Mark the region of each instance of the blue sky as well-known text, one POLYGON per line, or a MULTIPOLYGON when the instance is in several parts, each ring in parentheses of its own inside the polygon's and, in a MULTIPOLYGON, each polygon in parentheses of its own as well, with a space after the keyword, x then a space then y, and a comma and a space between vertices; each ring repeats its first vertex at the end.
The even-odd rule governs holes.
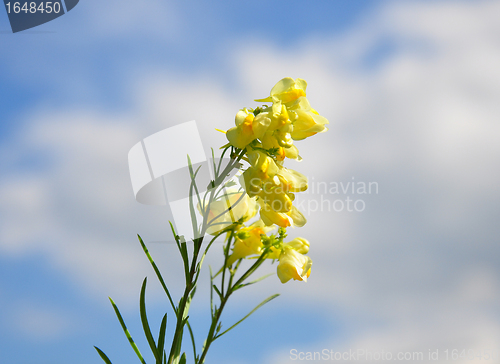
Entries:
MULTIPOLYGON (((417 1, 251 2, 185 2, 151 1, 140 3, 82 0, 69 14, 31 30, 11 35, 5 11, 0 14, 0 354, 10 363, 100 363, 92 345, 100 346, 116 364, 136 361, 106 298, 113 296, 140 346, 146 350, 138 314, 138 295, 143 277, 149 276, 149 314, 159 322, 168 306, 134 235, 140 233, 147 241, 164 240, 169 212, 162 208, 140 205, 134 200, 127 167, 127 151, 142 138, 183 121, 197 119, 205 149, 224 144, 224 137, 213 128, 229 129, 239 108, 256 106, 253 99, 267 96, 271 87, 283 76, 306 78, 312 107, 330 120, 330 131, 297 144, 305 161, 291 166, 318 182, 377 181, 379 193, 350 196, 365 201, 365 212, 307 211, 308 225, 290 234, 310 239, 313 270, 309 283, 292 282, 282 285, 275 276, 235 298, 224 322, 228 325, 275 291, 283 294, 233 332, 214 344, 207 361, 221 363, 290 363, 290 350, 309 351, 359 349, 398 352, 454 349, 499 350, 500 252, 498 246, 499 150, 500 30, 497 20, 499 1, 417 1)), ((173 290, 180 293, 177 251, 171 246, 151 243, 151 251, 166 272, 173 290)), ((207 328, 207 279, 191 312, 200 343, 207 328)), ((345 199, 345 195, 306 194, 306 199, 345 199)), ((220 263, 215 249, 207 261, 214 266, 220 263)))

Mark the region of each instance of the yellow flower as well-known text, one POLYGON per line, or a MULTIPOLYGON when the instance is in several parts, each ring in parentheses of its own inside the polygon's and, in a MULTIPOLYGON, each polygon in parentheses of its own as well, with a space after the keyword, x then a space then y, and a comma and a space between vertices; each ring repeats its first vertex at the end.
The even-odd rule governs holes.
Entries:
POLYGON ((268 226, 275 224, 281 227, 285 227, 294 226, 301 227, 305 225, 307 221, 303 215, 296 207, 292 205, 290 211, 286 212, 278 212, 272 209, 272 207, 264 202, 259 198, 257 201, 261 207, 260 212, 260 216, 264 223, 268 226))
MULTIPOLYGON (((239 191, 235 189, 227 189, 225 194, 217 200, 212 202, 209 207, 208 218, 209 225, 207 229, 207 234, 215 235, 222 230, 237 221, 246 221, 255 216, 258 210, 258 206, 254 198, 250 198, 244 191, 239 191)), ((197 209, 201 209, 199 205, 197 209)))
POLYGON ((282 283, 286 283, 291 279, 303 281, 306 281, 310 274, 312 263, 312 261, 310 257, 301 254, 297 251, 290 247, 286 247, 283 251, 279 259, 279 263, 277 269, 277 273, 279 278, 282 283))
POLYGON ((293 128, 286 128, 288 129, 281 128, 283 129, 279 129, 274 132, 274 135, 279 145, 284 148, 290 148, 293 144, 293 140, 292 136, 290 132, 293 128))
POLYGON ((277 149, 276 158, 277 161, 283 161, 287 157, 293 159, 298 159, 298 152, 297 148, 292 145, 291 147, 287 148, 282 147, 278 142, 277 138, 275 136, 275 132, 271 131, 267 131, 261 139, 261 144, 262 148, 267 150, 272 149, 277 149), (296 150, 296 155, 295 153, 296 150))
POLYGON ((260 140, 261 140, 261 144, 262 148, 267 150, 270 149, 276 148, 280 148, 280 147, 276 139, 273 134, 274 134, 274 132, 268 130, 263 136, 260 140))
POLYGON ((309 243, 306 239, 298 237, 287 243, 284 243, 282 249, 272 247, 269 254, 265 257, 268 259, 279 259, 280 256, 282 251, 291 248, 301 254, 306 254, 308 253, 310 244, 309 243))
POLYGON ((294 140, 301 140, 311 136, 329 130, 324 126, 329 123, 327 119, 322 116, 320 116, 316 110, 312 109, 308 101, 305 97, 300 97, 288 108, 290 119, 292 122, 293 128, 290 134, 294 140))
POLYGON ((271 208, 274 212, 283 213, 287 213, 291 211, 292 207, 292 202, 295 197, 293 192, 301 192, 306 190, 308 186, 306 177, 300 173, 293 170, 282 167, 279 167, 278 172, 273 179, 268 179, 261 182, 259 191, 256 195, 263 204, 265 209, 271 208))
POLYGON ((256 196, 262 189, 263 182, 267 180, 273 180, 279 169, 278 165, 276 164, 274 160, 261 150, 251 150, 247 155, 250 165, 250 166, 243 174, 246 192, 252 197, 256 196))
POLYGON ((233 247, 232 254, 228 257, 227 266, 229 266, 239 259, 252 255, 258 255, 262 254, 262 250, 263 244, 261 239, 261 235, 265 234, 274 229, 274 227, 266 227, 262 220, 258 220, 247 227, 240 229, 236 236, 236 238, 233 247))
POLYGON ((290 211, 292 207, 292 202, 294 198, 293 194, 286 193, 281 186, 275 186, 268 189, 267 186, 272 185, 271 183, 265 183, 262 189, 258 195, 261 200, 267 205, 271 207, 274 211, 279 212, 283 212, 285 213, 290 211))
POLYGON ((295 81, 293 78, 287 77, 279 81, 272 89, 269 98, 254 100, 260 102, 280 101, 283 103, 287 103, 293 101, 302 96, 306 96, 306 92, 307 83, 305 80, 298 78, 295 81))
POLYGON ((286 158, 293 159, 299 161, 303 160, 302 159, 302 158, 299 154, 298 148, 294 145, 292 145, 292 146, 288 148, 284 148, 284 153, 286 158))
POLYGON ((308 182, 307 177, 300 173, 294 170, 281 167, 276 175, 281 183, 281 187, 287 192, 301 192, 307 190, 308 186, 308 182))
MULTIPOLYGON (((291 121, 290 121, 287 109, 284 104, 283 106, 280 100, 279 102, 273 103, 272 107, 264 110, 269 115, 271 119, 271 123, 269 126, 268 130, 271 131, 282 129, 291 125, 291 121)), ((288 128, 285 129, 288 130, 288 128)))
POLYGON ((242 239, 237 237, 234 244, 232 254, 228 257, 227 266, 232 265, 235 261, 239 259, 244 258, 250 255, 260 255, 262 251, 262 246, 263 246, 260 235, 264 234, 264 230, 260 227, 252 227, 254 228, 249 227, 241 229, 240 232, 248 233, 246 238, 242 239))
POLYGON ((327 131, 325 124, 328 124, 328 120, 318 114, 316 110, 312 109, 306 98, 306 90, 307 84, 305 80, 298 78, 295 80, 288 77, 279 81, 271 90, 270 97, 264 99, 254 100, 261 102, 272 102, 272 112, 271 123, 269 127, 269 131, 277 130, 273 135, 277 138, 278 142, 281 147, 288 148, 292 146, 294 140, 299 140, 304 139, 317 133, 327 131))
POLYGON ((294 206, 293 206, 290 212, 287 213, 287 214, 291 219, 293 223, 294 226, 301 227, 305 225, 307 221, 303 214, 294 206))
POLYGON ((264 152, 260 150, 253 150, 249 152, 248 151, 247 155, 250 165, 249 169, 252 169, 257 177, 264 180, 265 179, 272 178, 278 172, 279 168, 276 164, 275 161, 264 152))
POLYGON ((261 207, 260 212, 260 217, 264 222, 268 226, 275 224, 281 227, 288 227, 292 225, 293 221, 291 217, 286 213, 282 213, 274 211, 269 205, 258 199, 258 201, 261 207))
POLYGON ((309 251, 310 244, 306 239, 298 237, 287 243, 284 244, 294 249, 296 251, 301 254, 307 254, 309 251))
POLYGON ((288 148, 294 143, 290 133, 292 129, 291 121, 286 108, 279 100, 271 106, 273 107, 265 107, 254 118, 253 113, 249 114, 247 109, 240 110, 236 118, 236 127, 229 129, 226 134, 229 141, 234 146, 242 149, 256 139, 260 139, 263 144, 267 145, 262 147, 266 149, 272 148, 268 145, 273 145, 273 147, 281 147, 288 148))
POLYGON ((246 108, 245 108, 236 113, 235 122, 236 126, 227 131, 226 136, 230 143, 237 148, 243 149, 254 140, 263 136, 271 123, 271 119, 264 113, 259 113, 256 118, 252 111, 246 108))

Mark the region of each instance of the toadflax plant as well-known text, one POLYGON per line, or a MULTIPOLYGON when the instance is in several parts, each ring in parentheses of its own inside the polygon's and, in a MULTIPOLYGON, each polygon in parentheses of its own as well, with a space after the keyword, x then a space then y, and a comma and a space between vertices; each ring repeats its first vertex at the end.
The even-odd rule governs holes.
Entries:
MULTIPOLYGON (((204 363, 207 353, 213 342, 228 332, 262 306, 279 295, 272 295, 264 300, 240 320, 227 328, 222 328, 221 315, 233 293, 266 277, 250 280, 251 276, 267 261, 273 263, 277 261, 277 275, 282 284, 291 280, 306 281, 311 272, 312 260, 307 255, 310 244, 304 237, 287 240, 287 227, 303 227, 306 222, 305 216, 293 205, 295 194, 307 190, 307 179, 303 174, 285 167, 286 159, 302 160, 294 142, 302 140, 327 130, 328 120, 311 107, 306 97, 306 82, 302 79, 283 78, 273 87, 268 98, 254 100, 264 104, 254 109, 244 108, 238 111, 235 118, 235 126, 224 132, 229 143, 221 147, 222 153, 217 163, 213 158, 213 177, 201 198, 196 181, 200 168, 194 170, 188 155, 190 176, 189 195, 189 205, 193 234, 193 248, 189 250, 184 236, 179 236, 170 224, 184 266, 185 290, 179 301, 175 303, 161 273, 140 236, 139 241, 170 303, 174 314, 173 337, 170 347, 166 347, 167 314, 162 318, 159 334, 155 337, 151 331, 146 312, 145 295, 147 278, 144 279, 140 294, 140 314, 145 336, 157 364, 182 364, 187 362, 187 355, 182 349, 182 339, 187 328, 195 364, 204 363), (222 253, 225 261, 222 266, 215 274, 210 268, 210 305, 211 323, 202 347, 197 345, 188 315, 190 305, 194 297, 204 258, 216 239, 224 239, 222 253), (244 271, 241 261, 252 258, 250 267, 244 271)), ((116 304, 110 299, 115 312, 129 342, 141 362, 146 363, 128 330, 116 304)), ((111 364, 110 359, 96 346, 97 351, 105 363, 111 364)))

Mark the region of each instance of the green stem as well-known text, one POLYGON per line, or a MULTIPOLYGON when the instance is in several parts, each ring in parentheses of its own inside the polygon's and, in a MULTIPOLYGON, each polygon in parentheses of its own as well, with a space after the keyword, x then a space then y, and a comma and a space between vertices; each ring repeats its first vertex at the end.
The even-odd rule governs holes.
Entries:
POLYGON ((200 250, 203 237, 194 240, 194 248, 193 257, 191 262, 191 266, 184 294, 181 299, 177 313, 177 320, 176 327, 172 344, 169 356, 169 360, 168 363, 171 364, 176 357, 178 357, 183 335, 183 330, 185 323, 185 319, 189 311, 189 307, 187 306, 187 302, 191 293, 195 287, 193 280, 196 272, 196 267, 198 255, 200 250))
MULTIPOLYGON (((225 245, 223 250, 224 254, 224 263, 221 282, 221 292, 222 296, 224 296, 225 286, 225 276, 226 268, 229 252, 229 251, 234 234, 234 231, 231 231, 231 233, 226 245, 225 245)), ((228 288, 229 289, 230 288, 230 284, 229 283, 228 288)))
MULTIPOLYGON (((230 269, 230 274, 227 291, 225 295, 221 291, 222 295, 220 305, 215 316, 212 321, 203 351, 197 364, 203 364, 206 356, 211 344, 216 338, 216 334, 215 332, 217 327, 224 308, 229 298, 238 286, 242 283, 263 263, 268 252, 270 248, 266 248, 264 251, 254 264, 238 279, 236 283, 232 284, 233 279, 236 271, 236 267, 232 272, 230 269)), ((224 274, 227 268, 229 271, 229 267, 226 267, 227 255, 225 256, 223 276, 221 281, 222 289, 224 286, 225 275, 224 274)))
MULTIPOLYGON (((225 178, 239 162, 244 155, 245 151, 242 150, 233 161, 228 164, 220 175, 216 175, 212 190, 210 192, 209 202, 204 212, 203 221, 200 233, 200 237, 193 240, 194 244, 193 256, 191 261, 191 265, 188 276, 186 278, 186 287, 183 295, 179 303, 176 326, 168 360, 168 364, 173 364, 174 360, 179 357, 182 342, 183 330, 189 310, 189 305, 187 305, 190 295, 196 287, 196 283, 194 279, 197 271, 198 259, 204 236, 208 227, 208 216, 210 205, 214 198, 214 194, 217 188, 223 182, 225 178)), ((198 268, 201 269, 201 263, 198 268)))
POLYGON ((214 340, 215 332, 216 328, 221 316, 224 307, 228 299, 232 292, 228 290, 227 296, 223 297, 223 299, 221 299, 221 304, 219 308, 217 309, 217 313, 212 322, 203 351, 198 362, 198 364, 203 364, 209 348, 211 344, 214 340))

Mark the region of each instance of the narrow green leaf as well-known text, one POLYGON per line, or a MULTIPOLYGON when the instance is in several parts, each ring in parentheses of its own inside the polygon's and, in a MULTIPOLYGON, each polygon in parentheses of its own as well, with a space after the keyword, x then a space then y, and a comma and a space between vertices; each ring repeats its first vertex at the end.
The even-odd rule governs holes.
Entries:
POLYGON ((231 187, 236 185, 236 182, 234 181, 229 181, 225 184, 225 188, 231 187))
POLYGON ((193 186, 193 182, 192 180, 189 190, 189 206, 191 219, 192 225, 193 236, 196 237, 198 236, 198 232, 197 228, 198 224, 197 222, 196 213, 193 201, 193 190, 194 190, 193 186))
POLYGON ((216 185, 218 186, 215 186, 216 190, 214 195, 212 201, 217 200, 220 196, 221 192, 225 192, 226 190, 225 191, 225 186, 216 185), (220 188, 218 187, 220 186, 220 188))
POLYGON ((196 270, 196 274, 193 281, 193 284, 196 285, 200 274, 202 265, 204 261, 206 255, 204 252, 201 257, 198 263, 197 262, 196 270))
POLYGON ((242 322, 252 314, 258 309, 267 303, 280 295, 281 294, 276 294, 267 298, 258 305, 244 317, 226 330, 220 334, 216 335, 214 338, 214 340, 220 337, 231 330, 232 329, 242 322))
POLYGON ((193 349, 194 361, 195 364, 197 362, 197 358, 196 347, 194 335, 190 324, 188 321, 186 322, 189 332, 193 349))
POLYGON ((173 236, 177 243, 180 243, 179 237, 176 232, 170 220, 169 222, 172 232, 173 236))
POLYGON ((202 352, 203 352, 205 348, 207 343, 207 339, 205 339, 202 346, 202 352))
MULTIPOLYGON (((176 311, 176 307, 173 301, 169 291, 166 285, 158 268, 155 263, 146 246, 141 237, 138 235, 139 240, 144 251, 154 270, 167 296, 174 311, 175 313, 176 311)), ((172 229, 174 233, 174 238, 175 236, 175 232, 171 223, 172 229)))
POLYGON ((164 352, 165 338, 166 329, 167 323, 167 314, 165 314, 162 320, 160 327, 159 335, 158 340, 158 346, 157 351, 161 356, 163 352, 164 361, 166 362, 166 353, 164 352))
POLYGON ((161 364, 162 357, 161 353, 157 353, 157 347, 155 341, 151 332, 147 317, 145 299, 145 293, 147 281, 147 276, 143 282, 141 289, 140 298, 140 315, 145 335, 150 347, 152 352, 156 359, 157 364, 161 364))
POLYGON ((244 273, 232 287, 237 287, 249 277, 264 262, 266 256, 270 249, 271 248, 265 248, 261 255, 257 259, 253 265, 244 273))
POLYGON ((220 291, 219 290, 216 285, 213 285, 214 290, 215 290, 218 295, 220 299, 222 299, 222 295, 220 291))
POLYGON ((141 362, 141 363, 146 364, 137 346, 131 336, 127 328, 118 308, 112 299, 109 297, 111 303, 114 309, 118 319, 127 338, 130 344, 137 355, 141 362))
POLYGON ((171 228, 172 232, 173 235, 177 245, 181 244, 180 243, 180 236, 178 236, 173 225, 171 221, 169 221, 169 224, 171 228))
POLYGON ((180 359, 179 364, 186 364, 186 355, 187 354, 183 353, 180 359))
POLYGON ((94 347, 100 356, 106 364, 112 364, 112 362, 110 360, 103 351, 98 348, 99 347, 94 346, 94 347))
MULTIPOLYGON (((189 316, 185 316, 187 317, 181 322, 181 329, 179 333, 179 339, 178 337, 176 341, 174 337, 174 341, 175 345, 171 348, 171 352, 168 360, 172 360, 174 358, 178 358, 181 350, 182 339, 183 335, 183 329, 182 329, 186 324, 188 321, 189 316)), ((174 363, 176 362, 174 359, 174 363)))
MULTIPOLYGON (((189 294, 186 302, 184 312, 186 316, 189 311, 189 308, 193 298, 196 292, 196 287, 197 289, 196 285, 191 291, 189 294)), ((184 317, 185 318, 188 316, 184 317)))
MULTIPOLYGON (((200 194, 195 180, 198 173, 202 166, 199 166, 194 174, 193 176, 192 174, 192 180, 194 188, 200 208, 202 207, 202 202, 200 198, 200 194)), ((189 159, 189 156, 188 157, 189 159)))
POLYGON ((222 230, 214 236, 205 249, 205 250, 200 259, 200 260, 197 265, 197 270, 195 278, 193 282, 196 284, 200 274, 202 265, 206 256, 208 251, 214 242, 218 237, 227 232, 224 230, 222 230))
POLYGON ((187 247, 187 244, 184 238, 182 236, 182 240, 179 246, 178 245, 183 261, 185 278, 186 282, 186 284, 188 284, 189 278, 189 259, 187 247))
MULTIPOLYGON (((185 274, 186 278, 189 270, 188 265, 189 258, 188 257, 187 248, 186 246, 184 237, 179 237, 176 233, 172 223, 169 221, 170 226, 176 242, 176 244, 181 255, 183 261, 185 272, 185 274)), ((175 309, 174 307, 174 311, 176 311, 175 309)))
MULTIPOLYGON (((214 150, 215 149, 211 148, 212 156, 212 161, 214 174, 214 178, 217 178, 217 168, 215 158, 214 150)), ((210 184, 209 186, 206 188, 210 188, 210 184)))
POLYGON ((208 205, 207 197, 208 195, 215 186, 214 181, 212 180, 203 197, 202 204, 203 202, 203 216, 204 216, 208 213, 207 209, 208 205))
POLYGON ((210 282, 210 305, 211 313, 212 319, 214 315, 213 302, 213 275, 212 270, 210 265, 209 264, 210 282))
POLYGON ((239 166, 238 164, 240 160, 241 160, 245 153, 245 150, 233 149, 233 147, 231 147, 232 152, 231 153, 231 162, 228 163, 224 169, 223 172, 220 173, 218 178, 216 179, 215 184, 217 186, 221 183, 223 182, 224 178, 226 178, 234 167, 238 168, 239 166), (236 154, 236 150, 238 154, 235 159, 233 156, 233 150, 236 154))
POLYGON ((197 288, 197 287, 195 284, 194 286, 190 293, 188 297, 188 304, 190 304, 196 292, 197 288))
POLYGON ((268 274, 263 276, 253 281, 243 284, 237 285, 239 286, 234 287, 233 291, 235 291, 243 287, 251 285, 256 283, 262 280, 263 280, 268 277, 271 276, 275 275, 275 273, 270 273, 268 274))
MULTIPOLYGON (((195 174, 193 171, 193 167, 189 155, 187 156, 188 160, 188 165, 191 178, 191 181, 189 191, 189 205, 192 225, 193 233, 195 237, 198 236, 197 223, 196 214, 193 201, 193 190, 197 189, 195 179, 198 172, 201 167, 201 165, 197 170, 195 174)), ((201 203, 200 201, 200 205, 201 207, 201 203)))
POLYGON ((216 179, 219 177, 219 174, 221 166, 224 156, 228 149, 229 151, 230 147, 226 147, 223 151, 221 156, 219 160, 216 176, 215 175, 216 179))

